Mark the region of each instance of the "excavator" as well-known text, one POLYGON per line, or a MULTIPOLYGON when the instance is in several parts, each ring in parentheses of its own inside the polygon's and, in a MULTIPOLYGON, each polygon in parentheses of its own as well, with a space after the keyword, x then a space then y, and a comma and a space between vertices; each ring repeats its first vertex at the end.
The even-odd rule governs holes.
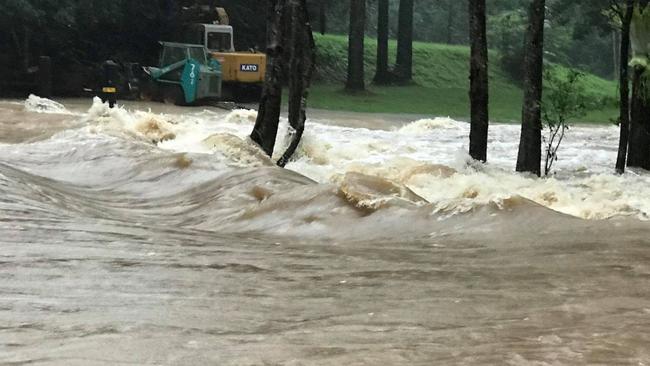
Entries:
POLYGON ((224 8, 202 5, 182 9, 181 15, 184 25, 182 42, 202 45, 208 51, 208 57, 217 61, 221 67, 221 74, 223 85, 222 92, 224 98, 231 98, 243 95, 258 95, 261 91, 264 80, 266 68, 266 55, 253 49, 248 51, 236 51, 234 41, 234 30, 230 23, 229 15, 224 8))
POLYGON ((266 55, 253 49, 248 51, 236 51, 234 43, 234 30, 230 23, 228 14, 224 8, 204 5, 195 5, 181 9, 179 22, 182 26, 173 42, 160 42, 161 50, 158 65, 149 67, 141 67, 136 63, 127 63, 122 66, 123 74, 113 90, 122 97, 162 101, 182 105, 189 105, 217 101, 226 102, 255 100, 260 97, 266 70, 266 55))

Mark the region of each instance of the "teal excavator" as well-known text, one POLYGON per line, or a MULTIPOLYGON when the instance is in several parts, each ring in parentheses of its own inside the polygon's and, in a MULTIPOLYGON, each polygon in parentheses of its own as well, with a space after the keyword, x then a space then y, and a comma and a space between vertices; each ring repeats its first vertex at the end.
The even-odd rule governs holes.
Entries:
POLYGON ((217 99, 221 97, 222 74, 220 63, 213 59, 208 59, 205 47, 201 45, 167 42, 160 42, 162 49, 158 67, 144 67, 145 72, 151 77, 148 85, 143 88, 142 94, 153 100, 159 100, 180 105, 185 105, 208 99, 217 99))

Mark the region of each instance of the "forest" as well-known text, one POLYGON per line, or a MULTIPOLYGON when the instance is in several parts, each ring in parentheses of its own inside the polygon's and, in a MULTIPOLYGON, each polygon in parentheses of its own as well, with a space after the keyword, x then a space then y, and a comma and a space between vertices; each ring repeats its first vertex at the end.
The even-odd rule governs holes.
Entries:
MULTIPOLYGON (((195 2, 166 0, 143 1, 53 0, 7 0, 0 18, 1 80, 6 83, 36 64, 39 55, 53 55, 56 67, 68 82, 55 82, 58 94, 75 94, 81 81, 76 79, 90 76, 91 68, 107 58, 144 63, 154 62, 157 56, 157 41, 171 37, 179 22, 178 9, 195 2)), ((607 79, 616 78, 618 37, 617 27, 607 15, 608 7, 607 1, 578 2, 566 0, 548 1, 545 60, 579 69, 607 79)), ((413 41, 453 45, 469 45, 468 31, 468 10, 465 3, 453 0, 415 0, 413 12, 413 41)), ((526 0, 494 0, 487 3, 489 48, 498 51, 506 69, 517 77, 521 56, 526 18, 526 0)), ((235 30, 237 48, 243 49, 257 47, 263 50, 265 27, 259 16, 267 10, 261 2, 252 0, 219 0, 210 2, 227 8, 235 30)), ((340 15, 349 13, 349 2, 342 0, 308 1, 311 21, 317 31, 345 35, 348 31, 348 18, 340 15)), ((377 5, 382 1, 368 0, 365 9, 367 19, 365 33, 368 37, 377 37, 377 5)), ((389 38, 397 39, 399 1, 389 1, 389 38)))
MULTIPOLYGON (((561 144, 569 127, 570 120, 584 115, 585 109, 596 108, 598 101, 589 100, 581 81, 585 74, 570 60, 585 57, 580 52, 571 52, 555 40, 553 28, 574 27, 562 29, 563 34, 573 34, 572 41, 578 42, 580 22, 570 22, 575 18, 592 19, 591 24, 582 24, 583 28, 596 28, 598 18, 604 30, 607 18, 612 36, 612 65, 616 66, 613 74, 619 78, 618 120, 620 135, 616 171, 622 174, 627 166, 650 169, 650 160, 647 115, 650 110, 647 95, 648 1, 608 1, 580 4, 564 1, 532 0, 527 7, 527 16, 516 18, 518 4, 509 3, 509 7, 497 13, 497 17, 506 20, 507 27, 497 28, 498 57, 500 65, 514 82, 521 83, 523 93, 521 115, 521 137, 518 148, 516 171, 549 176, 561 144), (632 45, 632 92, 630 98, 629 58, 632 45), (523 28, 525 36, 521 46, 514 40, 523 28)), ((292 143, 277 165, 284 166, 297 147, 305 127, 305 108, 312 76, 315 47, 306 2, 298 0, 273 0, 268 2, 267 21, 269 63, 257 120, 251 137, 269 156, 273 156, 279 122, 283 85, 287 84, 289 92, 288 113, 292 143), (306 17, 298 19, 295 14, 303 12, 306 17), (309 37, 297 36, 305 32, 309 37)), ((467 8, 470 50, 469 61, 469 96, 470 114, 469 155, 476 161, 487 162, 490 105, 489 40, 488 26, 490 18, 485 0, 469 0, 467 8)), ((398 21, 395 63, 390 68, 389 51, 391 5, 389 0, 378 0, 376 8, 376 65, 373 85, 410 85, 414 79, 415 0, 400 0, 397 12, 398 21)), ((349 0, 347 70, 344 90, 352 94, 366 91, 365 56, 368 2, 364 0, 349 0)), ((327 3, 321 2, 318 9, 321 35, 327 32, 327 3)), ((453 26, 448 26, 447 41, 452 41, 453 26)))

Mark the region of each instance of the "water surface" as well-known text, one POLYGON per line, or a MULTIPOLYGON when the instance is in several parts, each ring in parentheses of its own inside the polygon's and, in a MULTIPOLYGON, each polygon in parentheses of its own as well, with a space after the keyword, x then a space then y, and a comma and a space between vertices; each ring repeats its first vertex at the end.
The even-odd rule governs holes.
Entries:
MULTIPOLYGON (((255 111, 220 111, 137 103, 115 110, 84 100, 64 101, 64 105, 32 97, 26 101, 0 101, 0 365, 650 365, 650 256, 647 219, 650 212, 649 177, 642 171, 613 176, 617 139, 616 126, 573 128, 560 152, 555 177, 543 180, 512 173, 519 135, 517 125, 495 125, 490 130, 489 165, 471 164, 465 153, 469 125, 444 118, 409 121, 391 116, 314 113, 295 161, 280 170, 246 139, 255 119, 255 111)), ((287 144, 285 120, 278 139, 278 155, 287 144)))

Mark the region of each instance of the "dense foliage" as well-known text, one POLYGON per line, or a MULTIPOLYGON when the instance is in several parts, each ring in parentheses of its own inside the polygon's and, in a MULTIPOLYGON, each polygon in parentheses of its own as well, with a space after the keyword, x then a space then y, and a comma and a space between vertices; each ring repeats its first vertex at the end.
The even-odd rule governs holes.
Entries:
MULTIPOLYGON (((147 64, 155 63, 158 53, 157 41, 174 38, 178 25, 180 8, 194 3, 209 3, 226 7, 235 30, 237 48, 244 49, 255 47, 264 48, 265 29, 263 0, 150 0, 144 1, 122 0, 103 1, 97 0, 3 0, 0 10, 0 87, 5 93, 9 90, 19 90, 21 82, 29 79, 28 69, 36 65, 40 55, 53 56, 55 75, 55 94, 78 94, 94 73, 98 63, 108 58, 147 64)), ((612 0, 594 0, 577 2, 572 0, 549 0, 546 48, 546 60, 566 65, 609 78, 614 78, 616 69, 615 24, 607 13, 612 0)), ((468 44, 468 9, 466 1, 452 0, 416 0, 414 15, 414 40, 419 41, 464 45, 468 44)), ((527 0, 490 0, 487 5, 488 17, 489 47, 499 51, 503 68, 509 71, 516 82, 520 71, 527 0)), ((316 30, 320 28, 318 12, 322 1, 327 3, 327 29, 329 33, 348 34, 349 0, 307 0, 316 30)), ((377 22, 377 0, 367 0, 367 20, 366 34, 375 37, 377 22)), ((390 36, 394 39, 397 34, 397 17, 399 1, 390 0, 390 36)))
MULTIPOLYGON (((603 77, 614 78, 616 69, 615 56, 616 34, 611 24, 608 12, 611 0, 576 1, 572 0, 549 0, 548 5, 547 24, 545 46, 546 60, 574 67, 603 77)), ((415 41, 468 45, 468 12, 467 1, 449 0, 415 0, 414 37, 415 41)), ((489 42, 489 48, 501 51, 505 68, 512 71, 513 78, 518 79, 521 75, 520 71, 523 48, 523 37, 527 16, 526 11, 529 0, 492 0, 487 2, 489 42)), ((338 34, 347 34, 347 18, 340 15, 347 14, 347 0, 328 0, 328 31, 338 34)), ((376 35, 377 13, 377 0, 368 0, 367 12, 368 20, 367 35, 372 36, 376 35)), ((397 32, 398 0, 391 1, 390 30, 391 38, 395 38, 397 32)))
MULTIPOLYGON (((155 63, 159 52, 158 41, 174 39, 180 24, 180 10, 182 6, 189 5, 196 1, 158 0, 139 1, 125 0, 5 0, 0 7, 0 84, 11 85, 7 89, 20 90, 22 82, 29 81, 28 69, 37 64, 38 56, 45 55, 53 57, 55 73, 55 94, 78 94, 84 86, 91 83, 98 63, 110 58, 120 61, 132 61, 147 64, 155 63)), ((217 4, 227 7, 231 21, 236 29, 236 47, 246 49, 264 44, 265 24, 263 20, 264 8, 256 0, 219 0, 217 4)))

